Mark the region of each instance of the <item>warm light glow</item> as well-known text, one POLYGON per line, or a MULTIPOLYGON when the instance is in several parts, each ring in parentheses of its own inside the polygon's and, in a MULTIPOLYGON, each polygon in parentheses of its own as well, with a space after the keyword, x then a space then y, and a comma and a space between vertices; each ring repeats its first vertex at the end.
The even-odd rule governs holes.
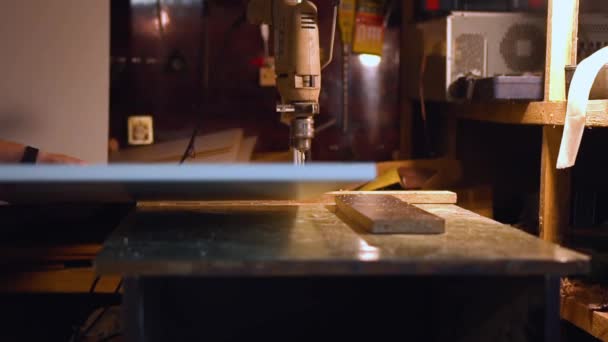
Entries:
POLYGON ((380 64, 381 60, 381 57, 376 55, 366 54, 363 54, 359 55, 359 60, 361 63, 363 65, 371 68, 376 67, 380 64))
POLYGON ((170 23, 170 19, 169 15, 167 11, 163 9, 161 12, 161 17, 160 15, 161 20, 161 24, 165 29, 170 23))
POLYGON ((363 240, 359 240, 359 249, 358 256, 361 261, 377 261, 379 258, 379 249, 370 245, 365 241, 363 240))

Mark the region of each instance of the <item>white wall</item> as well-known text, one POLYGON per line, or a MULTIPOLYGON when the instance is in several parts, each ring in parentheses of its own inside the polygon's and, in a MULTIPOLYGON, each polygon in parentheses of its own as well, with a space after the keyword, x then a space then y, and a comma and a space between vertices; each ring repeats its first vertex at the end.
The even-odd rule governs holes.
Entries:
POLYGON ((53 152, 69 154, 94 163, 107 162, 107 147, 109 116, 109 54, 110 12, 109 0, 0 0, 0 138, 21 142, 53 152))

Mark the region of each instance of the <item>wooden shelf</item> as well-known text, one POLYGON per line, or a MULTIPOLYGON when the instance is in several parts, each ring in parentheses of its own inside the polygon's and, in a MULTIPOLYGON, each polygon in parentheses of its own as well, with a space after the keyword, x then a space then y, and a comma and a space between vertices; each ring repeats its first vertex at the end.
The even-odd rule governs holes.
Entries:
MULTIPOLYGON (((53 270, 52 269, 26 272, 4 273, 0 276, 0 293, 88 293, 91 286, 96 276, 94 269, 90 268, 59 269, 53 270)), ((103 276, 100 280, 96 287, 95 293, 102 293, 106 294, 114 292, 120 280, 120 276, 103 276)))
MULTIPOLYGON (((93 267, 86 267, 70 268, 65 265, 74 264, 85 264, 92 263, 95 256, 102 248, 101 244, 90 244, 39 246, 18 245, 14 247, 7 243, 0 246, 0 293, 87 293, 96 277, 93 267)), ((101 278, 96 288, 96 293, 113 293, 121 277, 106 276, 101 278)))
POLYGON ((64 245, 43 245, 11 244, 9 243, 0 243, 0 257, 2 261, 0 264, 0 268, 7 265, 16 264, 25 264, 29 263, 40 264, 42 263, 47 264, 74 261, 93 260, 96 255, 101 251, 103 245, 94 243, 86 244, 64 245))
MULTIPOLYGON (((508 124, 539 125, 554 125, 559 126, 564 125, 564 120, 566 112, 567 102, 491 102, 479 103, 451 104, 448 111, 450 115, 453 115, 461 119, 508 124)), ((593 100, 589 102, 587 113, 587 127, 608 127, 608 100, 593 100)))
POLYGON ((572 293, 564 294, 564 289, 562 289, 561 306, 561 315, 562 319, 566 320, 595 337, 604 341, 608 340, 608 312, 597 311, 597 303, 603 304, 605 298, 599 293, 598 288, 594 288, 590 285, 584 285, 578 284, 572 293))

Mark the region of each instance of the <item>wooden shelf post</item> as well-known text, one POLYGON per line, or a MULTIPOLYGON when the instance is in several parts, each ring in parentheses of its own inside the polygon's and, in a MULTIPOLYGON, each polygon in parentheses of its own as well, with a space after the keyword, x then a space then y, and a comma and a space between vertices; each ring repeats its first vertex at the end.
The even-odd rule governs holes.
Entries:
MULTIPOLYGON (((569 225, 570 195, 570 172, 566 170, 556 170, 556 164, 563 130, 563 126, 543 126, 541 169, 540 210, 539 214, 540 234, 543 239, 559 243, 561 240, 562 230, 569 225)), ((547 28, 547 48, 545 78, 545 101, 566 101, 565 78, 565 65, 576 64, 579 0, 549 0, 547 28)))

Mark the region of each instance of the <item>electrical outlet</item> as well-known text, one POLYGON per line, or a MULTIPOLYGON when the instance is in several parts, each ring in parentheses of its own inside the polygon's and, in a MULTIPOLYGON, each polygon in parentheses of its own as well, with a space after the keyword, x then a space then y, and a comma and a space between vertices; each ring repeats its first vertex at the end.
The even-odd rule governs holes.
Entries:
POLYGON ((152 116, 132 116, 128 118, 128 141, 129 145, 151 145, 154 141, 153 124, 153 120, 152 116))
POLYGON ((276 86, 276 78, 275 69, 271 67, 261 67, 259 73, 260 81, 260 86, 265 87, 272 87, 276 86))
POLYGON ((261 87, 276 87, 276 74, 275 69, 274 58, 268 58, 265 62, 264 66, 259 69, 259 82, 261 87))

